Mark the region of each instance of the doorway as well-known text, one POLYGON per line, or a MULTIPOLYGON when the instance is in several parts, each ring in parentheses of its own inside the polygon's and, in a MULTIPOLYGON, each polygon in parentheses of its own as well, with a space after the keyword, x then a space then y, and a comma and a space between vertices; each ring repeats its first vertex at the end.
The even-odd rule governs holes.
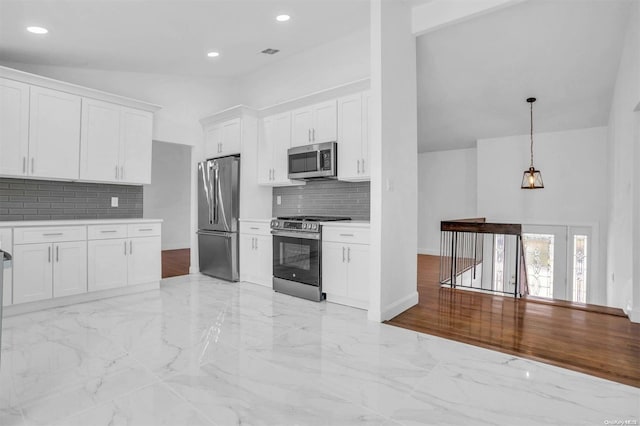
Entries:
POLYGON ((523 233, 522 238, 526 267, 527 279, 530 296, 552 299, 564 300, 580 303, 588 303, 591 298, 590 286, 592 279, 592 259, 594 255, 593 232, 590 226, 523 225, 523 233))

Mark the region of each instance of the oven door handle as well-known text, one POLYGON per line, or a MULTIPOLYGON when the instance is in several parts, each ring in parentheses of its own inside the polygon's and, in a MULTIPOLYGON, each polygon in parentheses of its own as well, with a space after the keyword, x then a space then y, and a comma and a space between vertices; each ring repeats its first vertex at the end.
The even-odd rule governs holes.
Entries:
POLYGON ((284 237, 296 238, 314 240, 320 240, 320 233, 310 233, 298 232, 276 231, 271 231, 271 234, 275 237, 281 236, 284 237))

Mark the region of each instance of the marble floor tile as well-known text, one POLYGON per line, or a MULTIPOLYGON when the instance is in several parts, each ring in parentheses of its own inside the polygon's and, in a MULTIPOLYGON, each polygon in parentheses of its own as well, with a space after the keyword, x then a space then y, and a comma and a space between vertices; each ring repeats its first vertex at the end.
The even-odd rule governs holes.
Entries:
POLYGON ((160 290, 11 317, 4 320, 0 369, 0 426, 71 425, 174 425, 340 425, 363 424, 398 425, 433 424, 463 425, 560 424, 603 424, 607 421, 640 421, 640 389, 496 352, 367 320, 365 311, 329 303, 316 303, 273 292, 270 288, 244 283, 230 283, 199 275, 163 279, 160 290))

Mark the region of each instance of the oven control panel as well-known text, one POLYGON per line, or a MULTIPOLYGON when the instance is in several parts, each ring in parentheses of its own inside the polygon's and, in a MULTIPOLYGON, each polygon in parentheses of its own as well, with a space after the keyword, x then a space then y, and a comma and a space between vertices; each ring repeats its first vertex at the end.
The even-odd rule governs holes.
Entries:
POLYGON ((271 228, 275 230, 290 230, 297 231, 316 232, 320 231, 320 223, 300 221, 280 220, 275 219, 271 221, 271 228))

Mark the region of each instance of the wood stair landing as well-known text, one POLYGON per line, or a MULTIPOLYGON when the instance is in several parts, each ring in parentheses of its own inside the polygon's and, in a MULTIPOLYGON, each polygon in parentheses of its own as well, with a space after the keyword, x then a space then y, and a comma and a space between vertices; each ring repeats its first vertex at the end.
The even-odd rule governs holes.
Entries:
POLYGON ((441 287, 439 283, 439 256, 418 255, 418 282, 419 304, 385 323, 546 363, 640 388, 640 324, 633 323, 618 310, 609 308, 591 309, 589 305, 574 306, 570 303, 532 300, 441 287))

